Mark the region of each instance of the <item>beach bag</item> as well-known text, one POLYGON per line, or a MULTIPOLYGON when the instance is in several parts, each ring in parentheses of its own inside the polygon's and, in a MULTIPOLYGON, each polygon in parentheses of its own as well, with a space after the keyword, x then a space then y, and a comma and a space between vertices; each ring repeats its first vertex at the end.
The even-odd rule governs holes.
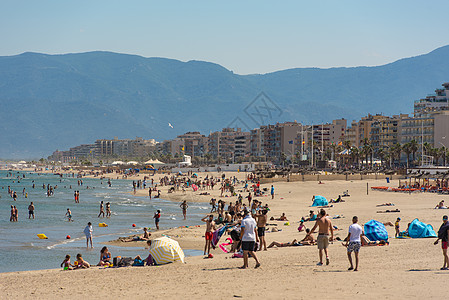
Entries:
POLYGON ((125 257, 121 259, 118 263, 118 267, 127 267, 132 265, 134 261, 134 259, 130 257, 125 257))

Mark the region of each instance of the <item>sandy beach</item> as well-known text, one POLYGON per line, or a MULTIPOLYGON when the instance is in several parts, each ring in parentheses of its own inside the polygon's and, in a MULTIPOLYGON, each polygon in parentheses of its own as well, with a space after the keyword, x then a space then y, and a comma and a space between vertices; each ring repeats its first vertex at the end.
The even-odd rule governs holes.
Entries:
MULTIPOLYGON (((369 299, 378 298, 440 298, 445 289, 449 271, 440 271, 443 261, 441 245, 433 246, 434 239, 394 239, 394 227, 387 226, 390 238, 390 246, 362 247, 360 254, 360 272, 346 271, 349 265, 346 254, 346 248, 336 241, 329 248, 330 266, 317 266, 318 252, 316 246, 274 248, 257 253, 262 265, 259 269, 253 269, 255 260, 250 260, 250 269, 240 270, 242 259, 235 259, 218 249, 213 251, 215 258, 189 257, 186 264, 177 263, 163 266, 101 269, 97 267, 85 270, 67 271, 56 269, 37 271, 0 273, 0 298, 5 299, 46 298, 75 298, 86 297, 94 299, 107 298, 157 299, 165 297, 195 299, 213 298, 218 299, 240 298, 251 299, 262 297, 267 299, 306 298, 320 296, 324 298, 341 299, 357 296, 369 299)), ((384 222, 393 222, 401 216, 401 230, 405 230, 408 223, 417 218, 426 223, 431 223, 437 232, 446 211, 433 209, 438 202, 448 197, 429 193, 415 193, 411 194, 375 191, 367 190, 367 186, 386 185, 385 180, 326 181, 322 185, 314 181, 302 182, 278 182, 274 184, 276 195, 274 200, 267 196, 254 198, 269 204, 271 210, 269 216, 279 217, 284 211, 290 222, 289 226, 279 221, 268 221, 283 231, 266 233, 267 242, 289 242, 295 239, 303 239, 305 232, 298 233, 297 228, 300 217, 309 214, 312 195, 322 195, 329 199, 334 198, 348 189, 351 196, 327 209, 330 216, 344 216, 331 222, 341 229, 334 234, 342 239, 346 236, 353 215, 358 215, 360 225, 372 219, 384 222), (375 206, 384 202, 392 202, 401 213, 375 213, 389 208, 375 206)), ((152 234, 156 237, 163 233, 177 240, 184 249, 202 249, 204 245, 204 226, 200 227, 176 228, 152 234)), ((178 202, 182 201, 209 202, 211 196, 228 202, 237 198, 219 197, 219 190, 213 191, 210 196, 201 196, 191 190, 167 194, 165 186, 162 190, 162 198, 178 202)), ((143 242, 130 242, 125 245, 142 247, 142 254, 146 253, 143 242)), ((137 190, 144 197, 148 197, 148 190, 137 190)), ((388 186, 396 187, 399 182, 393 181, 388 186)), ((111 241, 115 245, 120 245, 120 241, 111 241)), ((241 177, 245 174, 229 173, 241 177)), ((307 228, 314 226, 309 222, 307 228)))

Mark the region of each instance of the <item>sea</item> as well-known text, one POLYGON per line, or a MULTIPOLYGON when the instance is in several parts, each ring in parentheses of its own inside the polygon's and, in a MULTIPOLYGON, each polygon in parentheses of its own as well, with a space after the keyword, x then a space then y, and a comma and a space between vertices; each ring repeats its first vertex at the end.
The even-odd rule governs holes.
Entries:
MULTIPOLYGON (((42 174, 30 172, 0 170, 0 272, 9 272, 58 268, 66 255, 70 254, 73 262, 79 252, 85 260, 95 265, 99 262, 100 252, 104 242, 114 240, 120 237, 143 233, 143 227, 149 227, 151 232, 155 228, 153 216, 156 210, 161 210, 160 230, 183 226, 193 226, 199 224, 201 219, 208 211, 209 207, 203 203, 188 203, 187 220, 183 220, 180 204, 167 200, 132 195, 132 180, 112 179, 110 188, 106 180, 97 178, 82 178, 83 184, 78 186, 78 178, 65 174, 61 177, 55 174, 42 174), (93 249, 86 250, 86 240, 83 231, 88 222, 93 223, 93 249), (112 214, 111 218, 98 218, 100 201, 110 202, 112 214), (10 205, 15 205, 18 210, 18 222, 10 222, 10 205), (35 205, 35 219, 28 219, 28 207, 31 201, 35 205), (47 188, 42 186, 48 184, 56 188, 52 196, 47 197, 47 188), (8 193, 8 186, 18 194, 16 202, 8 193), (73 222, 68 221, 65 216, 68 207, 72 211, 73 222), (74 202, 74 190, 80 190, 79 204, 74 202), (49 239, 40 239, 37 234, 45 234, 49 239), (107 223, 108 227, 99 227, 99 223, 107 223), (27 198, 23 193, 24 188, 27 198)), ((138 247, 123 247, 107 245, 112 256, 133 257, 137 255, 147 256, 148 250, 138 247)), ((186 256, 201 255, 203 251, 184 249, 186 256)))

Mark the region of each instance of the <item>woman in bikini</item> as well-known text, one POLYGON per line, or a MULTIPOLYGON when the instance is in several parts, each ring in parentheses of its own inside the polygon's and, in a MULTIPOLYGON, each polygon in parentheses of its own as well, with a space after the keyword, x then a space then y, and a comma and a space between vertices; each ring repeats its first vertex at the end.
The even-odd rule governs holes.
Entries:
POLYGON ((100 254, 100 262, 96 265, 99 266, 106 266, 110 264, 111 262, 111 254, 106 246, 105 246, 101 249, 100 254))

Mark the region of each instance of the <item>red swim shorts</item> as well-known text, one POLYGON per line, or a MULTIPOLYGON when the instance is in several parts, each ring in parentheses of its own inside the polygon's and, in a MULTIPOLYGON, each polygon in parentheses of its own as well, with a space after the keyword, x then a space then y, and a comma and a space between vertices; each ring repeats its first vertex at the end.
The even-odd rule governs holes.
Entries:
POLYGON ((442 249, 448 249, 448 242, 442 242, 442 249))
POLYGON ((211 232, 206 232, 205 235, 205 239, 208 240, 212 240, 213 236, 213 233, 211 232))

